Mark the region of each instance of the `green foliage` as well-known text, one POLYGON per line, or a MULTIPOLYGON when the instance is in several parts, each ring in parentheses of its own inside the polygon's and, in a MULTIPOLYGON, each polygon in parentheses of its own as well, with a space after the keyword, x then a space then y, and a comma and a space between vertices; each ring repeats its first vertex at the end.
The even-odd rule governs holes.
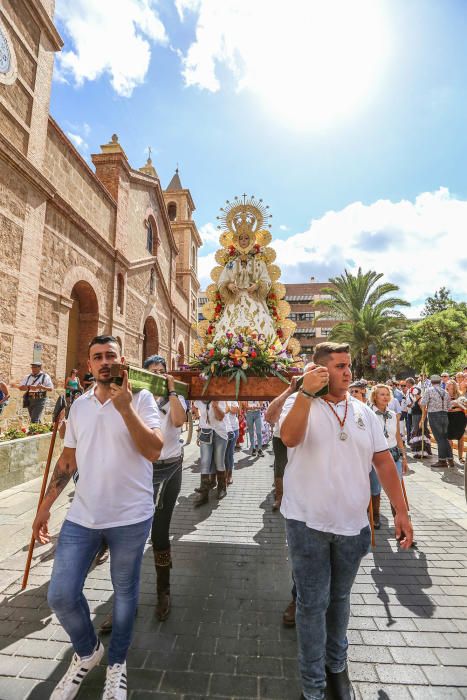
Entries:
POLYGON ((49 424, 44 424, 32 423, 26 427, 26 426, 11 428, 1 434, 0 441, 5 441, 18 439, 40 434, 45 434, 50 432, 53 428, 53 426, 49 424))
POLYGON ((341 320, 331 331, 330 340, 349 343, 351 349, 355 370, 354 375, 359 377, 369 372, 369 347, 374 346, 378 355, 382 349, 386 350, 399 340, 406 323, 405 316, 396 307, 410 305, 405 300, 391 295, 399 290, 397 286, 390 283, 377 284, 384 274, 371 271, 365 273, 359 268, 356 276, 345 270, 343 275, 329 279, 334 286, 322 290, 322 294, 328 294, 330 298, 316 302, 313 306, 341 320))
POLYGON ((439 290, 435 292, 434 296, 426 298, 424 309, 420 312, 422 317, 426 317, 445 310, 451 307, 456 306, 456 302, 450 297, 450 290, 443 286, 439 290))
POLYGON ((49 424, 31 423, 28 430, 28 435, 44 434, 52 431, 53 425, 49 424))
POLYGON ((407 363, 412 365, 420 370, 425 369, 429 373, 439 373, 445 370, 449 371, 458 369, 466 364, 467 356, 467 306, 464 302, 430 315, 413 325, 407 332, 403 348, 403 353, 407 363))

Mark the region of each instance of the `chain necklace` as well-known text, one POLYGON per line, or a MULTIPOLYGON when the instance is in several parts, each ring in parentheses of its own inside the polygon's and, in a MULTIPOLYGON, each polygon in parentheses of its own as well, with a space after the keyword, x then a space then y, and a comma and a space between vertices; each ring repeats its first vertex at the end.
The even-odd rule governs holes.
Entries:
POLYGON ((346 421, 348 408, 348 401, 346 398, 345 405, 345 409, 344 418, 341 420, 338 414, 330 402, 329 403, 326 399, 322 399, 325 403, 331 410, 337 419, 340 427, 339 439, 343 441, 347 440, 348 434, 344 430, 344 426, 346 421))

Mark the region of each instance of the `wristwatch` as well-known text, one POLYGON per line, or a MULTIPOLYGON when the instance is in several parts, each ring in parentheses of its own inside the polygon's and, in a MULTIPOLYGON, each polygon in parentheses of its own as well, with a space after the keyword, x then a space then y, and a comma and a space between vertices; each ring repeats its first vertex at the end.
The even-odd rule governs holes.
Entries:
POLYGON ((299 393, 302 393, 306 398, 311 399, 315 398, 315 394, 311 393, 307 391, 301 387, 299 390, 299 393))
POLYGON ((171 396, 177 396, 177 392, 172 390, 173 391, 169 391, 168 394, 169 398, 171 396))

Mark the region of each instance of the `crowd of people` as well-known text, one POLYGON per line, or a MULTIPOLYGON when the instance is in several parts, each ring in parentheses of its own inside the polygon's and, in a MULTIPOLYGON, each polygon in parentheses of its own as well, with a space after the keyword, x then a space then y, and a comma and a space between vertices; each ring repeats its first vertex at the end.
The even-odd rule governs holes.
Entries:
MULTIPOLYGON (((449 468, 455 464, 450 440, 457 440, 458 456, 462 458, 461 419, 448 416, 462 413, 465 431, 467 370, 451 378, 444 375, 378 383, 352 380, 349 346, 322 342, 301 377, 295 376, 287 389, 270 403, 205 400, 189 405, 177 391, 162 356, 150 356, 143 367, 167 378, 168 396, 160 397, 143 390, 133 395, 125 372, 121 387, 111 381, 110 365, 121 360, 118 342, 111 336, 96 336, 89 345, 87 391, 74 371, 66 380, 70 408, 63 426, 64 446, 32 528, 38 542, 49 542, 48 524, 52 505, 72 478, 75 482, 74 497, 58 538, 48 596, 49 604, 70 637, 74 652, 70 666, 52 693, 52 700, 68 700, 76 696, 85 677, 101 661, 104 651, 99 635, 111 632, 103 700, 125 700, 127 696, 126 656, 130 647, 139 591, 141 560, 148 537, 153 549, 156 581, 155 614, 161 622, 169 617, 171 572, 170 524, 182 483, 183 443, 180 435, 190 407, 199 421, 200 483, 192 503, 197 509, 205 506, 214 487, 219 501, 225 498, 234 479, 236 453, 247 438, 251 459, 261 458, 272 437, 274 460, 274 501, 271 508, 284 516, 292 570, 292 600, 283 614, 283 624, 296 626, 300 675, 304 700, 351 700, 355 697, 347 666, 347 629, 350 612, 350 592, 362 558, 369 550, 371 538, 370 522, 379 529, 381 492, 385 490, 392 509, 395 536, 402 550, 414 545, 403 480, 407 469, 407 449, 420 456, 430 449, 430 429, 438 447, 438 461, 430 466, 449 468), (106 551, 110 558, 110 572, 114 593, 113 610, 96 633, 83 590, 86 576, 95 559, 106 551)), ((22 384, 30 393, 29 376, 22 384)), ((46 386, 44 376, 36 384, 46 386)))

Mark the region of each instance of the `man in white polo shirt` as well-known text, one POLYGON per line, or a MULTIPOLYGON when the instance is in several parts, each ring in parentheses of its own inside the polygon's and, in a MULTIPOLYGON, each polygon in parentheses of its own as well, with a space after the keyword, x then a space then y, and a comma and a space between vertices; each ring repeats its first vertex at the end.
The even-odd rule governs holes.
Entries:
POLYGON ((49 604, 69 636, 75 652, 68 670, 51 695, 51 700, 70 700, 76 696, 84 677, 100 662, 104 651, 92 624, 88 605, 82 591, 88 570, 104 539, 108 543, 111 556, 111 575, 114 591, 113 626, 103 700, 125 700, 127 696, 126 683, 126 657, 130 645, 138 596, 141 562, 153 515, 153 461, 158 460, 163 444, 158 410, 151 392, 144 390, 132 395, 126 372, 121 387, 111 382, 110 367, 114 362, 123 361, 117 340, 111 336, 97 336, 90 342, 88 356, 89 368, 96 380, 91 389, 73 403, 68 418, 63 451, 57 463, 44 499, 33 524, 33 534, 42 543, 49 541, 48 526, 50 508, 77 469, 79 474, 74 497, 58 539, 48 597, 49 604))
POLYGON ((301 389, 287 400, 281 415, 281 438, 289 449, 281 511, 286 519, 287 536, 297 594, 296 622, 303 696, 307 700, 324 700, 327 687, 333 700, 354 700, 355 696, 347 671, 347 630, 350 611, 350 592, 362 558, 369 551, 370 541, 367 508, 370 497, 369 474, 373 462, 381 483, 396 511, 395 524, 400 546, 405 549, 411 545, 413 533, 396 468, 377 417, 369 407, 349 396, 347 390, 352 379, 349 346, 322 342, 316 348, 313 360, 316 365, 306 371, 301 389), (323 397, 317 398, 313 395, 326 385, 330 387, 323 397))

